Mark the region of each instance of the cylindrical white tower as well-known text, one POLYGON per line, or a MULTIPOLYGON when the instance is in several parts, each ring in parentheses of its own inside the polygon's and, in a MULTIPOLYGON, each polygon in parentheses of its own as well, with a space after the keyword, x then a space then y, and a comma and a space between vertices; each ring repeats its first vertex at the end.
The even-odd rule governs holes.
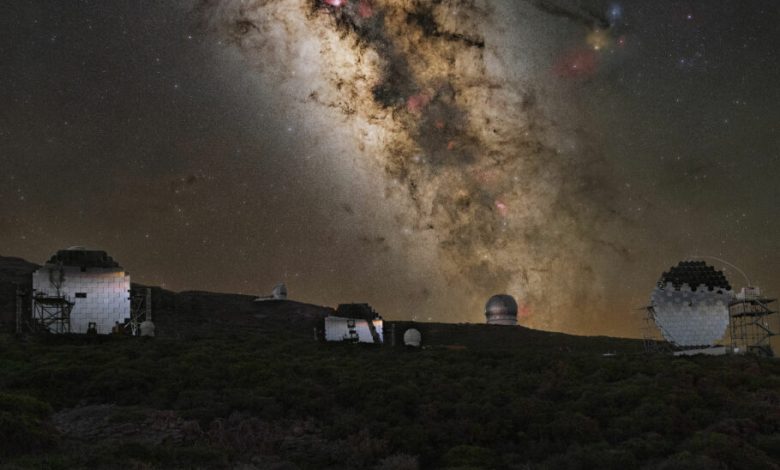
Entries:
POLYGON ((485 309, 485 313, 487 324, 496 325, 508 325, 513 326, 517 325, 517 319, 518 307, 516 301, 512 296, 505 294, 499 294, 491 297, 486 304, 485 309))

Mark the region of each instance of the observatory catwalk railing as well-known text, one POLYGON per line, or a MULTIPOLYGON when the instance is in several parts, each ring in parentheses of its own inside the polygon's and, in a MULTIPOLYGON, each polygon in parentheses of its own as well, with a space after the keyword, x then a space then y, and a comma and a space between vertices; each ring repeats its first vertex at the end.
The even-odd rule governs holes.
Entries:
MULTIPOLYGON (((760 296, 750 297, 735 297, 729 304, 729 334, 728 343, 733 353, 741 354, 745 353, 768 357, 774 357, 774 352, 772 346, 772 338, 778 335, 777 331, 778 311, 770 307, 777 299, 760 296)), ((645 351, 650 353, 661 352, 669 353, 681 348, 675 345, 674 336, 664 329, 663 325, 656 321, 654 305, 650 305, 641 309, 644 313, 643 317, 642 336, 645 351)))
POLYGON ((141 324, 145 321, 152 322, 152 290, 148 287, 131 290, 131 315, 129 321, 122 326, 129 331, 132 336, 136 336, 140 335, 141 324))
POLYGON ((35 295, 33 298, 33 308, 31 320, 29 327, 33 331, 47 331, 53 333, 70 333, 71 329, 71 312, 75 304, 66 296, 58 295, 53 296, 35 295))
POLYGON ((730 325, 731 345, 733 350, 770 357, 774 356, 771 344, 771 338, 777 335, 772 325, 772 321, 775 317, 776 311, 768 307, 778 299, 756 296, 744 295, 740 298, 735 298, 730 304, 730 325))

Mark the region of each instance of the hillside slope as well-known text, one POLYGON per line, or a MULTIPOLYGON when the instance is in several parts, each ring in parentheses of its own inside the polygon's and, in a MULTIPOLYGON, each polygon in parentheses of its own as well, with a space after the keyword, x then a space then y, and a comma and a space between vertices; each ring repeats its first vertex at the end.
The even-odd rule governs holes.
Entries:
POLYGON ((286 330, 237 332, 192 339, 64 336, 21 341, 0 334, 0 460, 5 468, 210 468, 277 469, 550 468, 744 468, 777 469, 780 453, 780 362, 746 357, 675 357, 655 355, 604 355, 558 347, 554 342, 543 348, 520 343, 511 348, 487 350, 436 348, 421 351, 363 345, 318 343, 286 330))
MULTIPOLYGON (((779 469, 780 454, 780 362, 743 356, 679 357, 641 354, 641 341, 604 337, 590 338, 511 327, 460 324, 385 322, 386 338, 397 337, 410 326, 421 330, 426 350, 356 344, 326 344, 313 340, 313 328, 333 309, 289 301, 255 302, 252 296, 199 292, 172 292, 153 287, 154 318, 161 335, 155 338, 65 335, 16 338, 0 332, 0 461, 2 468, 56 469, 101 468, 381 469, 458 468, 481 469, 660 468, 671 469, 726 468, 779 469)), ((14 260, 8 264, 30 270, 30 265, 14 260)))

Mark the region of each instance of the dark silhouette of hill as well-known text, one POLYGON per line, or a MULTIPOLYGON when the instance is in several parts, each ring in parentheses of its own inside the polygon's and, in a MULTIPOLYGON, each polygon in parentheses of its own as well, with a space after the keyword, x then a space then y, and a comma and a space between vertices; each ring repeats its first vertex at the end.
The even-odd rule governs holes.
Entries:
MULTIPOLYGON (((779 469, 780 449, 780 361, 747 356, 687 357, 640 353, 641 341, 606 337, 581 337, 517 327, 385 321, 385 342, 399 342, 408 327, 422 331, 424 349, 313 341, 313 330, 332 309, 291 301, 255 301, 253 296, 191 291, 176 293, 152 287, 157 337, 62 335, 16 336, 0 332, 0 469, 142 468, 147 469, 354 469, 407 470, 435 468, 460 469, 701 469, 722 468, 779 469)), ((1 258, 0 267, 5 284, 22 281, 35 266, 18 259, 1 258)))
MULTIPOLYGON (((322 321, 325 316, 336 313, 334 309, 290 300, 271 300, 255 301, 256 296, 202 291, 175 292, 152 286, 152 315, 159 336, 179 338, 202 337, 218 334, 248 332, 259 334, 272 334, 278 330, 314 339, 314 328, 322 328, 322 321)), ((476 324, 419 323, 399 321, 385 321, 384 337, 387 344, 401 346, 404 330, 414 327, 422 332, 424 345, 455 348, 486 349, 525 348, 530 347, 546 349, 584 349, 601 352, 638 352, 642 344, 636 340, 601 337, 584 337, 529 329, 520 326, 508 328, 494 325, 476 324)), ((29 290, 31 273, 39 266, 18 258, 0 257, 0 313, 7 325, 14 321, 15 291, 17 285, 29 290)), ((134 283, 131 288, 139 292, 148 286, 134 283)))
POLYGON ((0 283, 9 283, 14 284, 27 285, 31 283, 30 275, 41 266, 29 262, 21 258, 13 257, 7 257, 0 255, 0 283))
POLYGON ((520 350, 536 349, 540 351, 587 351, 599 353, 639 353, 644 348, 641 340, 600 336, 594 337, 580 336, 532 329, 520 326, 510 326, 478 324, 425 323, 402 321, 391 321, 385 323, 385 337, 387 342, 393 342, 394 335, 396 345, 402 345, 403 333, 409 328, 414 328, 421 332, 423 345, 445 347, 456 349, 460 348, 482 350, 521 349, 520 350))
MULTIPOLYGON (((334 309, 288 300, 270 300, 255 302, 255 296, 197 291, 174 292, 157 287, 152 287, 153 318, 158 328, 157 333, 163 336, 183 337, 242 331, 272 331, 276 329, 286 329, 313 337, 313 327, 334 309)), ((8 329, 15 321, 16 291, 18 286, 29 293, 31 289, 31 274, 40 266, 20 258, 0 256, 0 322, 8 329)), ((140 291, 148 286, 134 283, 132 289, 140 291)))
POLYGON ((7 327, 15 322, 16 302, 16 296, 17 288, 21 288, 29 291, 32 283, 31 278, 31 274, 40 266, 15 257, 5 257, 0 255, 0 331, 2 331, 4 325, 7 327))
POLYGON ((255 301, 256 296, 195 291, 187 291, 176 293, 152 287, 153 318, 160 335, 176 337, 206 336, 225 333, 252 332, 258 334, 270 334, 278 330, 282 330, 313 338, 313 329, 321 323, 323 318, 334 311, 334 309, 290 300, 273 300, 255 301))

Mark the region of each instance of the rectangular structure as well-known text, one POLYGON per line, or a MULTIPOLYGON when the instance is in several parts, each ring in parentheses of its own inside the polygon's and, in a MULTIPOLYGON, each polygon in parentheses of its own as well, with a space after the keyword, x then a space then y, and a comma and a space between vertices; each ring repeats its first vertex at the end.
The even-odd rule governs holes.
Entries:
POLYGON ((378 319, 370 320, 330 316, 325 318, 325 337, 326 341, 339 341, 369 343, 375 343, 375 337, 370 330, 372 325, 381 344, 383 336, 383 319, 378 319))
POLYGON ((35 306, 35 297, 61 298, 74 304, 70 313, 70 333, 86 333, 90 323, 94 323, 98 334, 109 334, 116 322, 123 324, 131 318, 130 278, 121 267, 103 252, 73 248, 58 252, 52 259, 32 274, 33 306, 35 306))

